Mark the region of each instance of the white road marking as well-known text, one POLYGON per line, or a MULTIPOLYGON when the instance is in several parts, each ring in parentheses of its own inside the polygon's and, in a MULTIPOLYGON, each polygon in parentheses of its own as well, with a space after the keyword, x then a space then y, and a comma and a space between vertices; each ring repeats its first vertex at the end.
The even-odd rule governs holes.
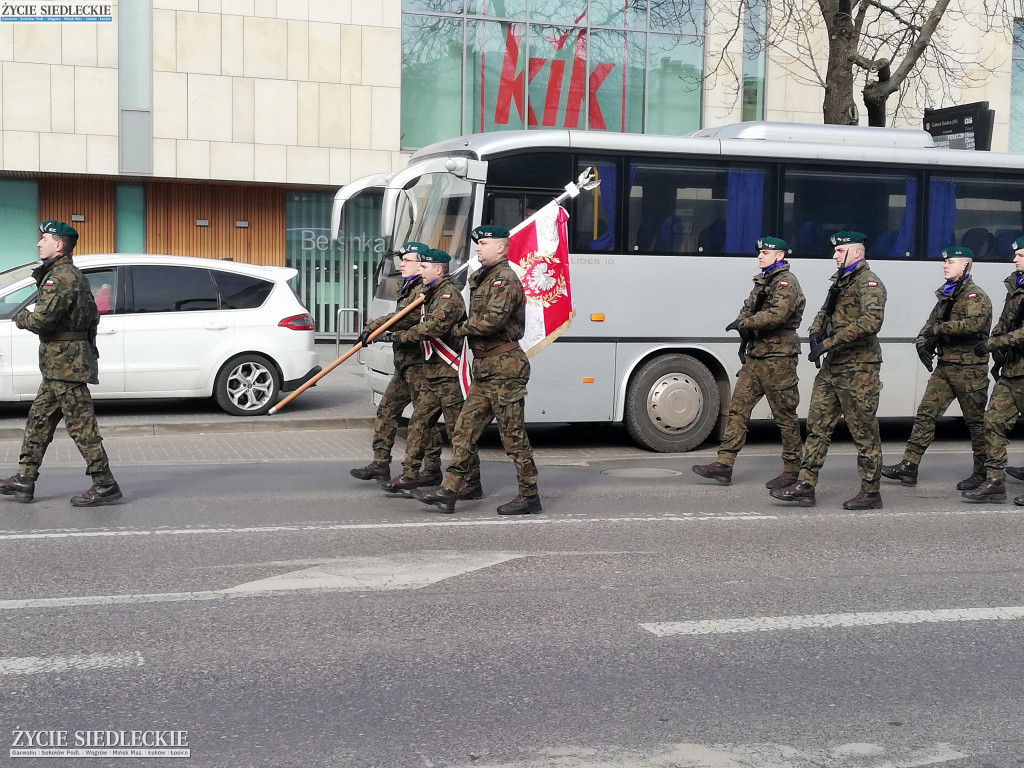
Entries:
POLYGON ((800 749, 788 745, 767 743, 737 744, 709 744, 679 743, 654 748, 646 752, 618 747, 561 747, 539 751, 529 758, 512 762, 472 761, 456 768, 549 768, 556 765, 562 768, 648 768, 652 766, 675 766, 679 768, 924 768, 972 756, 944 743, 906 748, 892 748, 877 744, 853 743, 800 749))
POLYGON ((141 667, 145 663, 142 654, 136 651, 116 654, 94 654, 73 656, 27 657, 0 658, 0 675, 24 675, 65 672, 71 670, 102 670, 118 668, 141 667))
POLYGON ((367 530, 415 528, 437 528, 522 525, 563 525, 609 523, 664 522, 672 523, 685 522, 758 521, 778 519, 774 516, 750 512, 746 513, 684 513, 679 515, 639 516, 609 518, 573 517, 545 518, 531 517, 518 520, 471 519, 461 520, 444 519, 421 522, 371 523, 337 523, 315 522, 301 524, 235 527, 159 529, 99 529, 16 532, 12 531, 0 532, 0 540, 51 539, 74 538, 230 534, 251 534, 318 531, 367 530))
POLYGON ((15 610, 220 600, 247 597, 279 596, 286 593, 305 592, 358 592, 418 589, 440 581, 529 555, 525 553, 499 552, 437 552, 410 553, 378 557, 350 557, 324 562, 312 567, 286 573, 224 589, 204 591, 22 599, 0 601, 0 610, 15 610))
POLYGON ((859 627, 895 624, 906 624, 1017 620, 1024 619, 1024 606, 1008 607, 901 611, 757 617, 696 621, 645 623, 639 624, 642 628, 658 636, 724 634, 840 627, 859 627))

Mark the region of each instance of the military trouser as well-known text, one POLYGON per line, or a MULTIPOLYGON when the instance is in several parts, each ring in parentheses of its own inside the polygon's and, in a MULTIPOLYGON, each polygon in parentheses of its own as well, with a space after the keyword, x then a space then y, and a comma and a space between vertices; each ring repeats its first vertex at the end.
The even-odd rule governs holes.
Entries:
MULTIPOLYGON (((406 407, 411 404, 423 380, 422 365, 413 365, 396 370, 384 392, 376 414, 372 445, 374 462, 390 463, 399 421, 406 407)), ((425 451, 424 469, 432 471, 439 470, 441 465, 442 437, 440 428, 436 426, 431 431, 429 441, 425 451)), ((418 475, 419 466, 414 469, 418 475)))
POLYGON ((458 419, 453 437, 452 460, 442 485, 449 490, 457 491, 470 476, 475 449, 482 433, 492 419, 496 419, 501 439, 506 453, 516 465, 519 494, 523 496, 538 495, 538 473, 524 424, 525 410, 525 380, 488 379, 472 383, 458 419), (519 397, 509 402, 511 392, 519 397))
POLYGON ((984 428, 986 447, 985 475, 991 479, 1003 479, 1007 460, 1008 432, 1015 422, 1018 414, 1024 413, 1024 377, 1009 377, 1003 376, 994 385, 984 417, 984 428))
POLYGON ((90 475, 95 483, 105 485, 114 482, 96 420, 90 391, 86 383, 43 379, 29 413, 19 461, 19 472, 27 477, 36 478, 47 448, 52 441, 57 426, 63 417, 68 433, 75 443, 87 465, 86 474, 90 475))
POLYGON ((800 465, 802 442, 797 413, 799 394, 796 370, 798 360, 797 356, 783 357, 748 358, 740 370, 733 395, 729 405, 723 440, 718 451, 718 462, 731 467, 746 441, 750 416, 753 408, 765 396, 781 433, 784 471, 797 471, 800 465))
POLYGON ((987 365, 983 364, 957 364, 940 362, 930 377, 918 408, 913 428, 904 453, 905 460, 918 464, 935 437, 936 422, 945 412, 954 399, 958 401, 970 433, 973 456, 973 473, 981 475, 985 473, 986 454, 984 420, 989 384, 987 365))
POLYGON ((807 421, 807 432, 799 480, 816 486, 819 471, 826 457, 834 429, 840 417, 844 416, 858 453, 858 471, 861 481, 861 490, 867 493, 878 493, 880 485, 881 446, 878 422, 876 416, 882 384, 879 375, 880 364, 852 362, 833 365, 827 359, 814 381, 807 421))
MULTIPOLYGON (((441 377, 433 378, 425 378, 416 394, 413 412, 409 422, 406 457, 403 466, 405 476, 413 478, 418 477, 418 468, 427 448, 427 443, 437 431, 438 419, 444 413, 445 427, 450 440, 454 443, 455 428, 464 403, 463 396, 458 379, 441 377)), ((473 443, 466 482, 480 482, 479 456, 477 446, 473 443)))

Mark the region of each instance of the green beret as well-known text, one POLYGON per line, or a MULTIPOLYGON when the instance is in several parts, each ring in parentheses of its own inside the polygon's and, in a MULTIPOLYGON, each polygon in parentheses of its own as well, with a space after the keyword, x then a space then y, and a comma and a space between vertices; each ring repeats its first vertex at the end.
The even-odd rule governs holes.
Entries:
POLYGON ((472 239, 476 242, 482 239, 501 238, 510 238, 510 233, 509 229, 494 225, 482 225, 473 229, 472 234, 472 239))
POLYGON ((942 250, 941 254, 944 260, 953 258, 974 259, 974 252, 969 248, 962 246, 950 246, 942 250))
POLYGON ((1014 240, 1011 246, 1012 250, 1015 252, 1018 250, 1024 249, 1024 235, 1014 240))
POLYGON ((853 231, 841 231, 831 235, 831 242, 833 246, 839 246, 849 244, 862 244, 866 242, 867 237, 864 233, 853 231))
POLYGON ((428 246, 423 243, 415 241, 409 241, 403 245, 400 251, 402 254, 411 253, 421 254, 431 250, 428 246))
POLYGON ((787 243, 782 239, 769 236, 763 236, 757 240, 757 250, 780 250, 784 251, 788 249, 787 243))
POLYGON ((430 249, 424 252, 420 252, 418 256, 419 262, 424 263, 449 263, 451 259, 450 255, 446 252, 440 249, 430 249))
POLYGON ((66 237, 72 237, 76 238, 80 235, 74 228, 63 222, 55 220, 47 220, 39 223, 39 231, 42 233, 48 233, 55 236, 66 237))

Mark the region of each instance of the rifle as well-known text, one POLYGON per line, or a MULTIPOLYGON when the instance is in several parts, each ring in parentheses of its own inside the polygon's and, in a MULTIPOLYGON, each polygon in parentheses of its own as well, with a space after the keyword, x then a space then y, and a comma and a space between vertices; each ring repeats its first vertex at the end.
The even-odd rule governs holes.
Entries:
MULTIPOLYGON (((992 368, 991 373, 994 380, 998 381, 1003 365, 1011 359, 1016 356, 1016 352, 1009 350, 1004 354, 997 351, 992 352, 995 363, 992 368)), ((1019 302, 1013 315, 1004 332, 1004 335, 1018 329, 1024 316, 1024 297, 1019 302)))
MULTIPOLYGON (((949 322, 957 295, 964 281, 969 275, 972 262, 968 261, 962 273, 957 279, 953 289, 950 294, 942 299, 944 303, 943 309, 938 322, 949 322)), ((940 355, 939 342, 939 338, 933 334, 923 347, 933 357, 940 355)))
MULTIPOLYGON (((839 281, 843 275, 848 257, 848 252, 844 256, 844 263, 838 269, 832 285, 829 289, 822 310, 824 316, 821 328, 817 334, 822 342, 835 333, 835 322, 833 316, 837 306, 840 294, 839 281)), ((814 362, 817 369, 821 368, 820 358, 814 362)))
MULTIPOLYGON (((739 355, 741 363, 745 364, 747 351, 750 344, 759 337, 759 331, 754 330, 752 331, 740 331, 741 339, 739 349, 739 355)), ((768 288, 766 283, 758 293, 751 311, 751 315, 756 314, 763 306, 767 298, 768 288)))

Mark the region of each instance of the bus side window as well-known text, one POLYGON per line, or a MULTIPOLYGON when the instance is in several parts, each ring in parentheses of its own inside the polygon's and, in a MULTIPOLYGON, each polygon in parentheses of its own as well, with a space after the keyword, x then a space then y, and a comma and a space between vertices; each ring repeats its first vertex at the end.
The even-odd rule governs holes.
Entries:
POLYGON ((783 184, 783 236, 797 257, 826 258, 833 253, 829 238, 836 231, 851 230, 862 232, 867 236, 866 251, 868 259, 905 259, 915 256, 917 224, 918 177, 886 171, 852 170, 845 168, 786 169, 783 184))
POLYGON ((591 192, 585 192, 575 199, 573 216, 575 241, 572 249, 579 252, 610 252, 616 250, 616 221, 618 213, 617 186, 617 171, 615 163, 606 161, 581 159, 578 163, 576 178, 586 167, 592 167, 601 184, 591 192))
POLYGON ((982 174, 952 177, 932 176, 929 180, 929 199, 927 228, 928 258, 937 258, 945 246, 956 244, 968 247, 974 252, 976 261, 1006 261, 1012 256, 1012 242, 1024 233, 1024 182, 982 174))

